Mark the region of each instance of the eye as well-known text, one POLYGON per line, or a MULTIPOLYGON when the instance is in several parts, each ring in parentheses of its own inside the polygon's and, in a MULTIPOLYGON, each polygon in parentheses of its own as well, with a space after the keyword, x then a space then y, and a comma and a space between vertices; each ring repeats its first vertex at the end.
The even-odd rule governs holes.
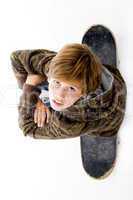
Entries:
POLYGON ((70 87, 71 92, 72 91, 76 91, 76 89, 72 87, 70 87))
POLYGON ((54 80, 53 79, 53 83, 60 83, 58 81, 54 80))
POLYGON ((55 80, 53 82, 56 88, 57 87, 60 85, 60 82, 55 80))
POLYGON ((57 84, 60 84, 60 82, 55 80, 56 85, 57 84))

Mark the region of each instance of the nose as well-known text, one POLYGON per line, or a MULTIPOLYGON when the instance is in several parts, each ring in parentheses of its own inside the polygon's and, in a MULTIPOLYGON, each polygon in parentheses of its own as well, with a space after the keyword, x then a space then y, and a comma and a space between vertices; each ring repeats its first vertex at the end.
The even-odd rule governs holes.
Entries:
POLYGON ((63 101, 63 100, 65 97, 66 96, 65 92, 66 94, 65 89, 61 88, 59 88, 56 92, 57 100, 62 101, 63 101))

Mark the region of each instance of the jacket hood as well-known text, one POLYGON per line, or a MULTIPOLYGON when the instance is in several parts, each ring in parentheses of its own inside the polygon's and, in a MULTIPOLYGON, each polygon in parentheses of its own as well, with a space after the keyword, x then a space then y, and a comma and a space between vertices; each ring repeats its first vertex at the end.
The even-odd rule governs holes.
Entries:
MULTIPOLYGON (((71 106, 61 111, 55 111, 57 115, 62 115, 67 118, 76 121, 92 121, 104 118, 115 108, 117 104, 116 102, 116 98, 113 98, 115 91, 115 81, 114 77, 110 71, 103 65, 102 68, 102 72, 101 83, 99 87, 94 91, 93 92, 89 92, 87 95, 83 96, 79 99, 71 106)), ((40 96, 40 97, 45 104, 50 107, 50 104, 48 94, 48 86, 47 84, 43 86, 41 95, 40 96)))

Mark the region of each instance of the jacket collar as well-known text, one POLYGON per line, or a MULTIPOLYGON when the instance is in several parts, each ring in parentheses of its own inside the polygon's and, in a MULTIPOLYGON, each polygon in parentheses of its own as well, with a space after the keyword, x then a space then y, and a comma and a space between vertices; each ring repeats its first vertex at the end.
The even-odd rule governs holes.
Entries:
POLYGON ((99 107, 99 105, 102 107, 108 106, 109 105, 112 98, 114 87, 114 78, 113 76, 105 66, 103 66, 102 69, 102 79, 100 87, 93 92, 88 94, 87 98, 89 98, 88 105, 93 108, 95 108, 99 107), (93 96, 94 94, 94 98, 93 96))

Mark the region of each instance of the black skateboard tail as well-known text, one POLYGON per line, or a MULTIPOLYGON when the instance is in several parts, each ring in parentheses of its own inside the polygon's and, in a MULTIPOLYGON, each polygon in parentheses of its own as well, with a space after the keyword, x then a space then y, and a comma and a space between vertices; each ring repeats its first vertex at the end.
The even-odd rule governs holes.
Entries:
POLYGON ((115 39, 113 33, 106 27, 102 25, 93 25, 95 26, 91 26, 85 33, 82 39, 82 44, 87 44, 92 50, 100 59, 103 65, 104 64, 116 66, 118 65, 117 60, 117 52, 115 39))

